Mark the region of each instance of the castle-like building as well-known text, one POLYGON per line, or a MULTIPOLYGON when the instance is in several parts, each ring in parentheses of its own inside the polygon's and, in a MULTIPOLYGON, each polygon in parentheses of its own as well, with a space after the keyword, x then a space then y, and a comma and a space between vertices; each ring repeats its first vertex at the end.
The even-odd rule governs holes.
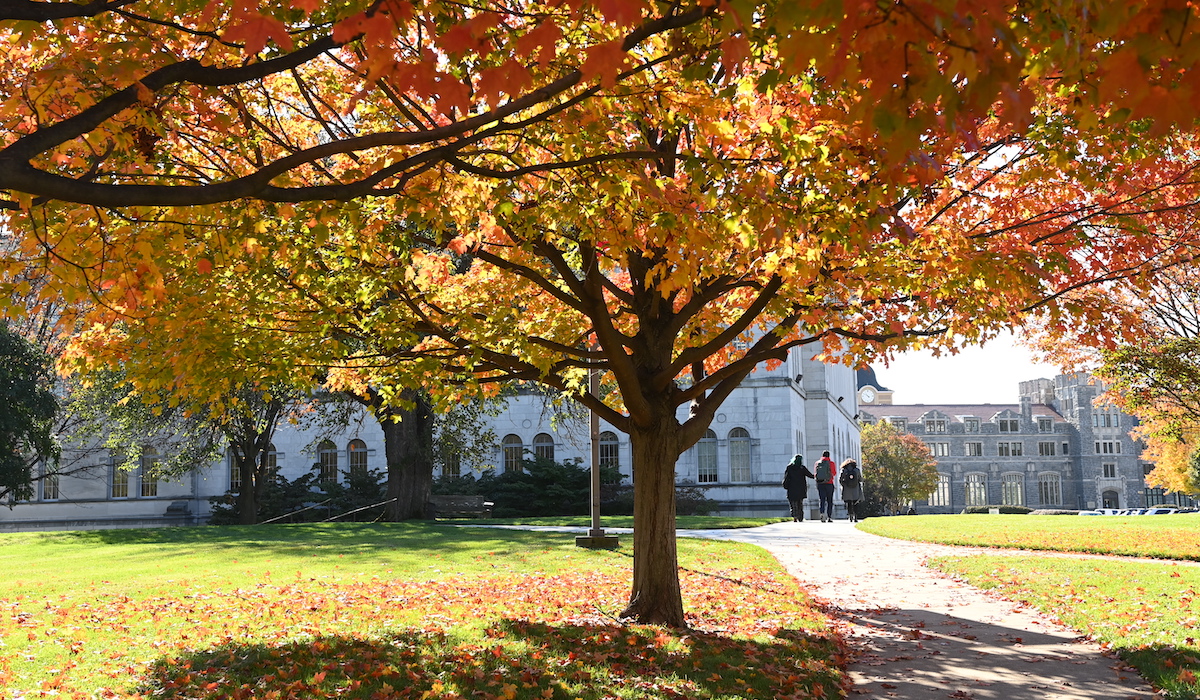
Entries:
POLYGON ((1134 508, 1160 504, 1195 506, 1194 499, 1146 487, 1144 477, 1154 466, 1141 458, 1142 445, 1129 434, 1137 419, 1098 399, 1105 389, 1100 381, 1084 373, 1060 375, 1053 379, 1037 379, 1019 383, 1018 404, 893 404, 892 393, 877 381, 872 371, 859 372, 860 419, 864 424, 885 421, 924 440, 938 463, 939 484, 930 496, 913 504, 918 513, 957 513, 970 506, 1007 505, 1052 509, 1134 508))

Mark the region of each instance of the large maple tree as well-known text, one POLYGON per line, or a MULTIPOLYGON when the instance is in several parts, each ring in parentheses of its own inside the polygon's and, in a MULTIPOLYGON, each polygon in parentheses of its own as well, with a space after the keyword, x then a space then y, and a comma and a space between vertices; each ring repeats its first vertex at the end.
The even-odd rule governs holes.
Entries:
POLYGON ((0 186, 11 191, 8 226, 19 235, 12 266, 46 260, 64 297, 88 293, 103 303, 67 361, 119 361, 149 386, 201 393, 238 380, 232 366, 273 372, 327 368, 331 386, 393 398, 418 387, 448 401, 510 381, 537 382, 575 397, 632 438, 635 479, 634 581, 627 616, 646 622, 685 625, 674 550, 674 463, 704 432, 720 404, 757 365, 783 360, 792 347, 820 344, 829 359, 862 360, 912 343, 945 344, 981 339, 1028 314, 1042 314, 1050 325, 1104 320, 1076 291, 1191 259, 1194 242, 1185 222, 1197 199, 1191 124, 1196 93, 1191 9, 1148 3, 904 4, 514 2, 500 9, 441 4, 261 6, 210 4, 198 19, 170 3, 151 5, 161 17, 105 5, 92 17, 25 25, 8 45, 33 71, 5 64, 7 146, 0 153, 0 186), (589 372, 602 371, 608 392, 593 397, 584 390, 589 372), (132 62, 94 60, 119 41, 132 62))

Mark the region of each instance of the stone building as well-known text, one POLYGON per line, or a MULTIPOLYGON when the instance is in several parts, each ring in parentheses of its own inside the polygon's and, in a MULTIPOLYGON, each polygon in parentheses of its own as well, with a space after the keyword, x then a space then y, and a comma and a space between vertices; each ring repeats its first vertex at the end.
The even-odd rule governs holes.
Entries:
MULTIPOLYGON (((844 366, 826 364, 813 359, 820 349, 805 348, 792 350, 787 361, 772 369, 760 367, 727 399, 714 418, 706 437, 682 455, 675 466, 678 484, 694 486, 719 503, 721 514, 787 515, 787 505, 780 483, 787 463, 799 452, 811 466, 825 449, 837 460, 859 456, 855 371, 844 366)), ((527 392, 510 399, 504 412, 493 420, 491 426, 499 441, 490 466, 499 470, 515 468, 522 453, 528 452, 557 459, 590 461, 590 443, 586 413, 553 408, 542 394, 527 392)), ((618 467, 628 480, 636 477, 628 437, 602 421, 600 440, 601 461, 618 467)), ((680 407, 680 419, 685 418, 687 406, 680 407)))
MULTIPOLYGON (((729 397, 716 416, 706 437, 685 453, 677 463, 677 481, 699 488, 728 514, 787 514, 787 504, 780 484, 785 467, 795 453, 804 454, 809 465, 826 449, 838 460, 859 455, 855 372, 845 366, 824 364, 813 359, 819 347, 792 350, 787 361, 771 369, 760 367, 729 397)), ((154 479, 147 470, 156 455, 148 451, 144 468, 129 472, 116 468, 105 451, 68 450, 67 459, 75 468, 71 474, 40 481, 35 499, 0 508, 0 530, 70 529, 200 524, 212 513, 209 498, 236 488, 237 476, 227 459, 202 467, 176 480, 154 479)), ((516 468, 523 454, 539 454, 561 461, 577 459, 590 463, 590 442, 586 412, 551 406, 542 393, 527 391, 510 398, 503 413, 488 420, 498 442, 487 464, 450 463, 444 470, 460 473, 516 468)), ((382 429, 369 417, 334 435, 281 424, 270 455, 286 478, 295 479, 319 464, 321 472, 338 477, 351 468, 385 469, 382 429)), ((618 467, 628 479, 635 474, 627 436, 604 425, 599 446, 603 460, 618 467)))
POLYGON ((863 423, 886 421, 924 440, 939 463, 939 484, 929 498, 913 504, 919 513, 953 513, 969 506, 1002 505, 1065 509, 1132 508, 1163 503, 1195 505, 1191 498, 1147 488, 1143 478, 1153 466, 1140 458, 1141 445, 1129 435, 1136 418, 1100 401, 1103 385, 1087 374, 1080 373, 1020 382, 1017 404, 904 405, 891 403, 891 396, 872 375, 859 374, 859 402, 863 423))

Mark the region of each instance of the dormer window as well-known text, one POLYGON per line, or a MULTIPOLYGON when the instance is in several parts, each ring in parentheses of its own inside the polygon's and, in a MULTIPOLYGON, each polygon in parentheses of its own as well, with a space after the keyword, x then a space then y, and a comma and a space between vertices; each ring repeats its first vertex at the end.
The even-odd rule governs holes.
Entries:
POLYGON ((976 433, 980 432, 980 420, 976 418, 967 418, 963 420, 965 432, 970 433, 976 433))
POLYGON ((999 427, 999 432, 1003 433, 1008 432, 1013 432, 1011 433, 1019 432, 1019 421, 1016 419, 1001 419, 998 421, 999 427))
POLYGON ((925 429, 926 433, 947 433, 946 420, 942 419, 927 419, 924 421, 925 425, 925 429))

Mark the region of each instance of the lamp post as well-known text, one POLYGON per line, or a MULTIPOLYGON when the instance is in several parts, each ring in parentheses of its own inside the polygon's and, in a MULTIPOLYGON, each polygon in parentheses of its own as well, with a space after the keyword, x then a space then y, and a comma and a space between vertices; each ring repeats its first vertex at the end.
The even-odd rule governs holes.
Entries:
MULTIPOLYGON (((619 547, 619 538, 614 535, 606 535, 600 523, 600 423, 598 414, 593 409, 590 413, 591 464, 591 502, 590 506, 591 526, 587 534, 576 537, 576 546, 593 549, 615 549, 619 547)), ((599 370, 591 370, 589 378, 589 392, 599 401, 599 370)))

